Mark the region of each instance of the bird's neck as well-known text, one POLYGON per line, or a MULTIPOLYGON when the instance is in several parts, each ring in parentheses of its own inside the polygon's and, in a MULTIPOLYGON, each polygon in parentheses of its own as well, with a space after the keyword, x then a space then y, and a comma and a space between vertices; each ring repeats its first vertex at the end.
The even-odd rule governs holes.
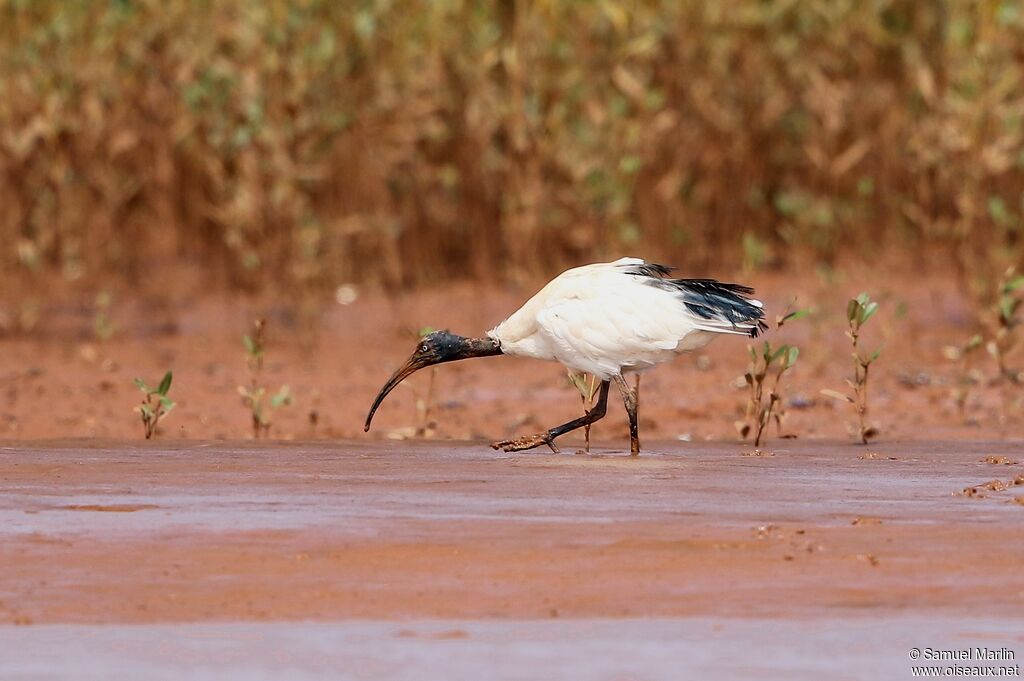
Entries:
POLYGON ((463 356, 464 358, 493 356, 503 354, 499 342, 489 337, 482 338, 466 338, 464 343, 463 356))

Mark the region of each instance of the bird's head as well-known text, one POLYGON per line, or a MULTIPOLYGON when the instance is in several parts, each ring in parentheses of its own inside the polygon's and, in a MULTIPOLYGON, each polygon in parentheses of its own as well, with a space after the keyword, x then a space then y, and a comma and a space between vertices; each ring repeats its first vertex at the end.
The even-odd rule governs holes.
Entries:
POLYGON ((444 330, 431 332, 421 338, 411 356, 388 380, 379 392, 370 409, 363 430, 368 431, 375 412, 388 394, 407 377, 419 370, 430 366, 466 358, 501 354, 499 343, 490 339, 478 339, 466 338, 444 330))
POLYGON ((418 363, 418 368, 460 359, 466 348, 470 339, 454 334, 447 330, 429 332, 421 338, 407 363, 418 363))

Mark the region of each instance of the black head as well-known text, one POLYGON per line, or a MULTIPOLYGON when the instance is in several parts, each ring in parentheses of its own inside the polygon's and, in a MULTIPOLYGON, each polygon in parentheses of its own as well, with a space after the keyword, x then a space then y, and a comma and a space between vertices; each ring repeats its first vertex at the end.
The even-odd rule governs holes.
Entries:
POLYGON ((413 353, 403 366, 396 371, 380 390, 368 414, 363 431, 368 431, 375 412, 384 399, 400 382, 413 373, 425 367, 466 358, 502 354, 498 342, 488 338, 478 339, 462 337, 445 330, 430 333, 419 340, 413 353))
POLYGON ((447 330, 433 332, 421 338, 409 361, 423 363, 420 368, 463 358, 470 340, 452 333, 447 330))

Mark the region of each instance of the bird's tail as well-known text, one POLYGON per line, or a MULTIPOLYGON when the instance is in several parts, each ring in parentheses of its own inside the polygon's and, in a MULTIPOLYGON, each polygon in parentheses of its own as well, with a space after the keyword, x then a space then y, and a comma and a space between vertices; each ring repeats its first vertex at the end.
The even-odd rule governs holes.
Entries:
POLYGON ((677 295, 688 311, 698 318, 698 328, 706 331, 747 335, 754 338, 769 328, 764 321, 764 310, 761 301, 748 297, 754 293, 754 289, 740 284, 720 282, 713 279, 672 279, 668 277, 673 268, 636 259, 625 259, 621 262, 628 274, 644 278, 649 284, 672 292, 677 295))
POLYGON ((752 288, 738 284, 721 282, 711 279, 677 279, 663 281, 670 284, 678 290, 683 303, 687 309, 701 319, 701 328, 710 331, 742 334, 755 338, 768 327, 764 320, 763 302, 749 297, 755 292, 752 288))

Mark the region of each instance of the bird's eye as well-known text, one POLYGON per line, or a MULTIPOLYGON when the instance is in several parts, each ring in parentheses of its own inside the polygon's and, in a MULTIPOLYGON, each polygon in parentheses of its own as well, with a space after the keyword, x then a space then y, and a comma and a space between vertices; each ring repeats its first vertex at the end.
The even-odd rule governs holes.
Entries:
POLYGON ((426 352, 429 350, 428 345, 425 343, 420 346, 420 351, 425 353, 426 352))

